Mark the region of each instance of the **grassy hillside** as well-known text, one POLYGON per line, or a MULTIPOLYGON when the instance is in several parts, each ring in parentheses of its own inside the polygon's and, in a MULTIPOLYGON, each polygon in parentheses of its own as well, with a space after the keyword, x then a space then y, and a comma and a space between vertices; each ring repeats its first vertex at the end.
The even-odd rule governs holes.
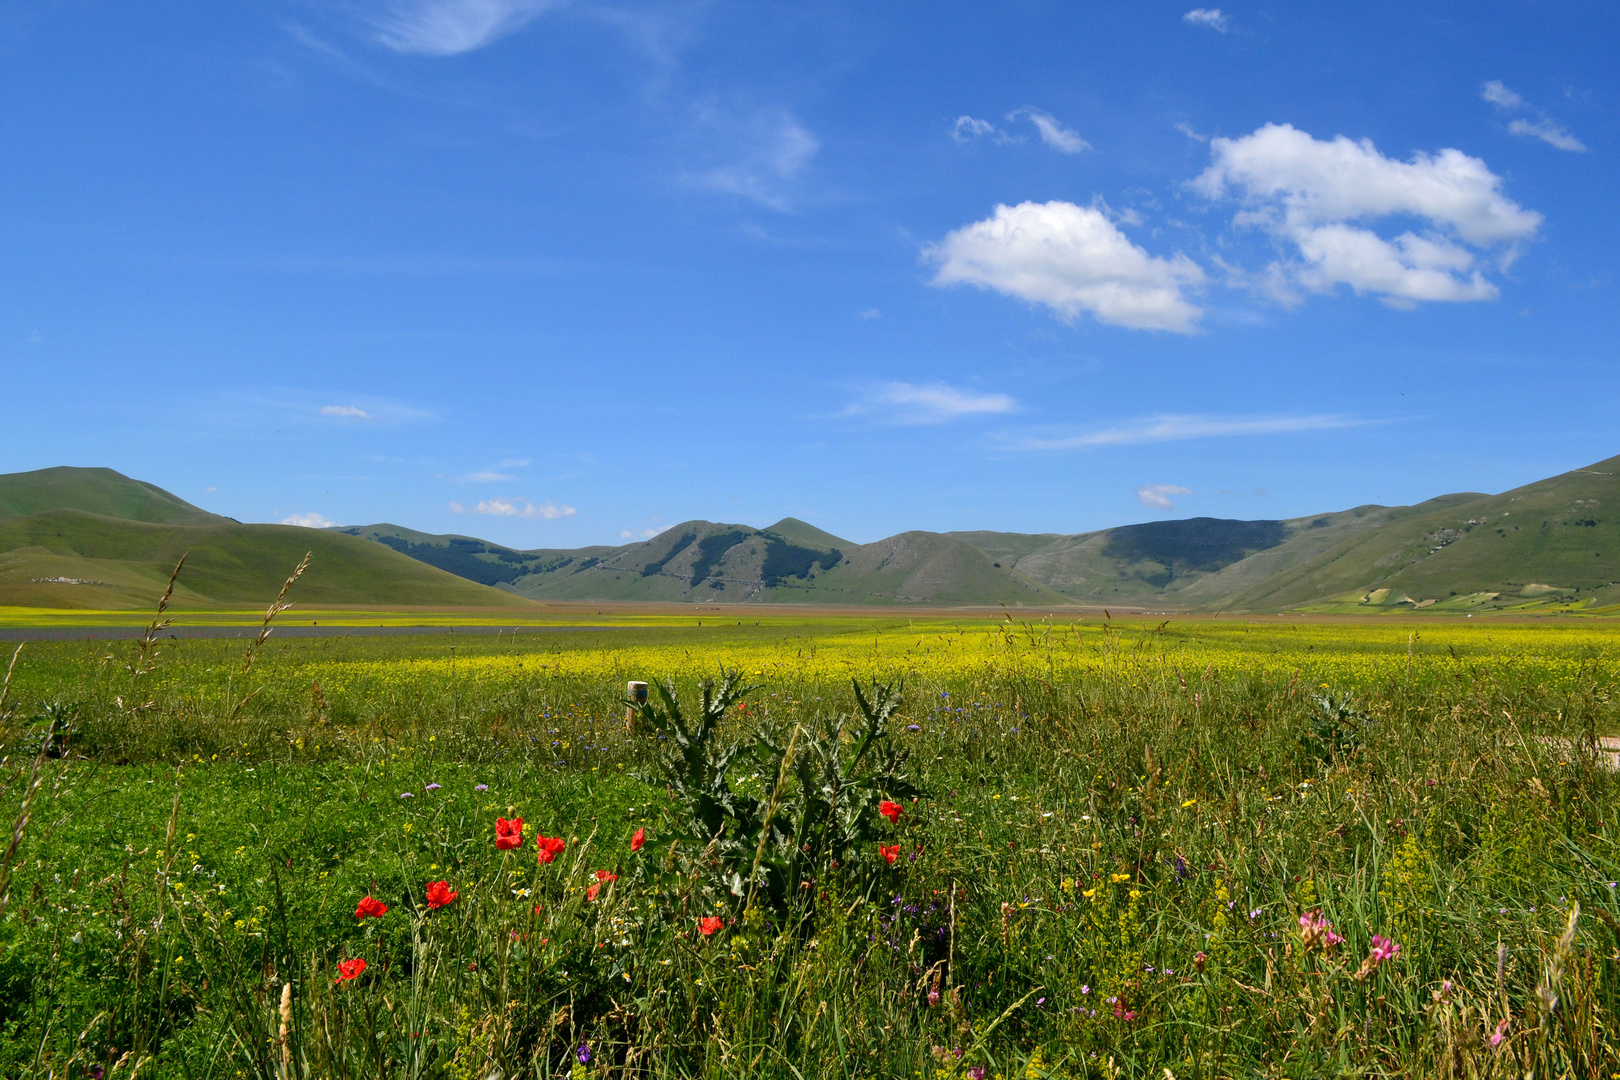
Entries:
POLYGON ((193 552, 176 599, 189 605, 265 603, 306 549, 315 551, 314 567, 300 587, 301 601, 328 604, 492 607, 531 599, 646 602, 792 602, 824 604, 1059 607, 1078 603, 1187 610, 1369 612, 1388 610, 1485 611, 1527 607, 1620 606, 1620 521, 1605 509, 1620 504, 1619 457, 1498 495, 1457 493, 1408 507, 1368 506, 1296 519, 1248 521, 1202 518, 1143 523, 1082 534, 948 533, 907 532, 870 544, 855 544, 793 517, 767 528, 693 520, 637 544, 521 551, 467 536, 429 534, 390 524, 321 531, 233 522, 107 469, 54 469, 0 476, 0 604, 97 608, 145 607, 155 600, 181 551, 193 552))
POLYGON ((364 539, 282 525, 246 525, 210 515, 196 524, 161 524, 117 519, 73 510, 55 510, 0 522, 0 604, 114 609, 151 606, 160 595, 180 554, 190 552, 175 600, 180 606, 267 604, 306 551, 314 552, 310 567, 293 598, 300 603, 466 607, 512 606, 522 600, 441 571, 364 539))
POLYGON ((0 519, 15 518, 53 510, 75 510, 107 517, 152 523, 192 523, 216 519, 213 515, 153 485, 138 481, 106 468, 57 467, 34 471, 0 475, 0 519))
POLYGON ((1421 505, 1385 528, 1352 537, 1232 597, 1231 606, 1254 609, 1328 605, 1336 609, 1368 608, 1406 603, 1497 608, 1530 601, 1586 601, 1602 605, 1620 576, 1620 519, 1613 510, 1620 502, 1620 461, 1620 456, 1498 495, 1421 505))
POLYGON ((773 533, 793 543, 823 549, 836 548, 841 549, 856 546, 852 542, 836 536, 804 521, 791 517, 787 517, 764 529, 765 532, 773 533))

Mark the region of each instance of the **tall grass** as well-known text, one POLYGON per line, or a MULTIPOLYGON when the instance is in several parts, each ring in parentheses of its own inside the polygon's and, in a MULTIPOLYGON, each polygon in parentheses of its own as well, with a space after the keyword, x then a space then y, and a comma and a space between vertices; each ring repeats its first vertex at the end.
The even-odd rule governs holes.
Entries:
MULTIPOLYGON (((700 850, 670 844, 686 827, 655 769, 656 737, 625 732, 613 647, 645 641, 650 630, 529 644, 457 641, 457 666, 416 667, 417 658, 446 656, 450 640, 287 642, 262 654, 243 683, 237 645, 172 641, 132 695, 130 666, 103 645, 31 645, 14 688, 24 705, 6 726, 5 798, 18 802, 36 761, 42 778, 0 934, 0 1074, 24 1076, 470 1077, 993 1076, 1608 1076, 1619 1070, 1620 932, 1617 780, 1581 733, 1616 730, 1612 684, 1602 663, 1555 687, 1524 674, 1524 656, 1407 664, 1355 685, 1328 687, 1257 664, 1189 669, 1165 635, 1133 627, 1061 643, 1032 626, 973 671, 912 668, 894 733, 921 793, 879 839, 903 849, 892 867, 872 849, 819 868, 785 911, 717 886, 700 850), (24 756, 51 701, 78 705, 61 757, 24 756), (602 653, 591 675, 557 675, 549 659, 570 648, 602 653), (376 664, 376 678, 344 686, 316 677, 336 662, 376 664), (523 816, 524 846, 496 850, 494 818, 523 816), (555 863, 536 862, 536 834, 567 842, 555 863), (1339 944, 1302 934, 1301 916, 1331 924, 1339 944), (459 895, 430 909, 425 885, 443 879, 459 895), (1375 934, 1401 946, 1392 960, 1369 963, 1375 934), (366 894, 389 905, 381 919, 354 917, 366 894), (465 661, 481 653, 511 660, 492 673, 465 661), (1324 719, 1323 689, 1349 709, 1324 719), (341 980, 338 963, 358 958, 366 970, 341 980)), ((845 682, 781 672, 723 725, 722 740, 767 722, 792 732, 854 705, 845 682)), ((751 638, 688 635, 692 660, 672 674, 686 693, 751 638)), ((730 780, 738 799, 793 800, 791 770, 735 767, 730 780)))

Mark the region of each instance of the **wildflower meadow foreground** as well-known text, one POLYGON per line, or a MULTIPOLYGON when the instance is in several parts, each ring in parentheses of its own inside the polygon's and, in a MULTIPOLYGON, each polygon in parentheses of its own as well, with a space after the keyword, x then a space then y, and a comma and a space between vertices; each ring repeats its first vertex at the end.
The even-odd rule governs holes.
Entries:
POLYGON ((0 873, 0 1075, 11 1077, 926 1077, 1620 1077, 1620 782, 1601 740, 1616 730, 1617 652, 1605 627, 1450 627, 917 623, 852 620, 751 627, 646 627, 511 640, 434 637, 222 642, 28 644, 0 701, 4 797, 20 811, 0 873), (649 702, 628 709, 621 693, 631 677, 655 683, 649 702))

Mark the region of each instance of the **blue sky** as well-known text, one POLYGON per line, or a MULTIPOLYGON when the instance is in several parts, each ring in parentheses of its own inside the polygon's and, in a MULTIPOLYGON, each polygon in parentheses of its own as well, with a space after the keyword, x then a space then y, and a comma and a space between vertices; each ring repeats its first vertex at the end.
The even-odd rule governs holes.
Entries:
POLYGON ((592 0, 372 0, 136 5, 74 0, 15 0, 0 13, 0 470, 105 464, 240 520, 399 524, 535 547, 617 543, 692 517, 763 525, 792 514, 860 542, 911 528, 1070 532, 1168 516, 1279 517, 1512 486, 1617 454, 1617 66, 1620 14, 1611 3, 1285 5, 597 3, 592 0))

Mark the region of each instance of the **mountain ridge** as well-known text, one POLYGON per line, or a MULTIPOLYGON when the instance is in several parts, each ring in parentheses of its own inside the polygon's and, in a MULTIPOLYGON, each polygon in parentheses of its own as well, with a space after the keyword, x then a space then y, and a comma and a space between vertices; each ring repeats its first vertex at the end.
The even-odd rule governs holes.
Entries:
POLYGON ((300 600, 315 603, 477 607, 521 606, 532 601, 813 604, 885 607, 1139 607, 1193 611, 1444 612, 1599 609, 1620 605, 1620 498, 1620 456, 1495 494, 1456 492, 1408 506, 1367 505, 1297 518, 1248 520, 1201 517, 1144 522, 1074 534, 912 530, 861 545, 790 516, 767 527, 692 519, 639 542, 571 548, 514 549, 472 536, 428 533, 389 523, 319 529, 237 523, 109 469, 58 468, 0 476, 0 604, 70 607, 135 607, 154 601, 181 551, 192 551, 175 596, 184 604, 257 602, 272 594, 304 550, 316 551, 315 568, 299 586, 300 600))
MULTIPOLYGON (((905 532, 868 544, 854 544, 792 517, 765 528, 700 520, 683 522, 644 542, 587 548, 519 550, 462 538, 418 539, 414 554, 448 566, 450 547, 483 546, 477 560, 502 564, 502 588, 537 599, 916 605, 1126 605, 1236 612, 1299 608, 1339 612, 1429 608, 1470 612, 1562 603, 1608 604, 1611 577, 1620 583, 1620 522, 1572 513, 1620 502, 1620 456, 1496 495, 1474 492, 1449 493, 1409 506, 1368 505, 1287 519, 1245 520, 1202 517, 1139 523, 1081 533, 905 532), (1424 565, 1499 512, 1503 498, 1562 513, 1596 543, 1594 565, 1573 574, 1568 541, 1510 553, 1508 558, 1446 556, 1440 564, 1424 565), (773 548, 791 573, 772 572, 765 564, 773 548)), ((369 526, 344 530, 367 536, 387 527, 369 526)))

